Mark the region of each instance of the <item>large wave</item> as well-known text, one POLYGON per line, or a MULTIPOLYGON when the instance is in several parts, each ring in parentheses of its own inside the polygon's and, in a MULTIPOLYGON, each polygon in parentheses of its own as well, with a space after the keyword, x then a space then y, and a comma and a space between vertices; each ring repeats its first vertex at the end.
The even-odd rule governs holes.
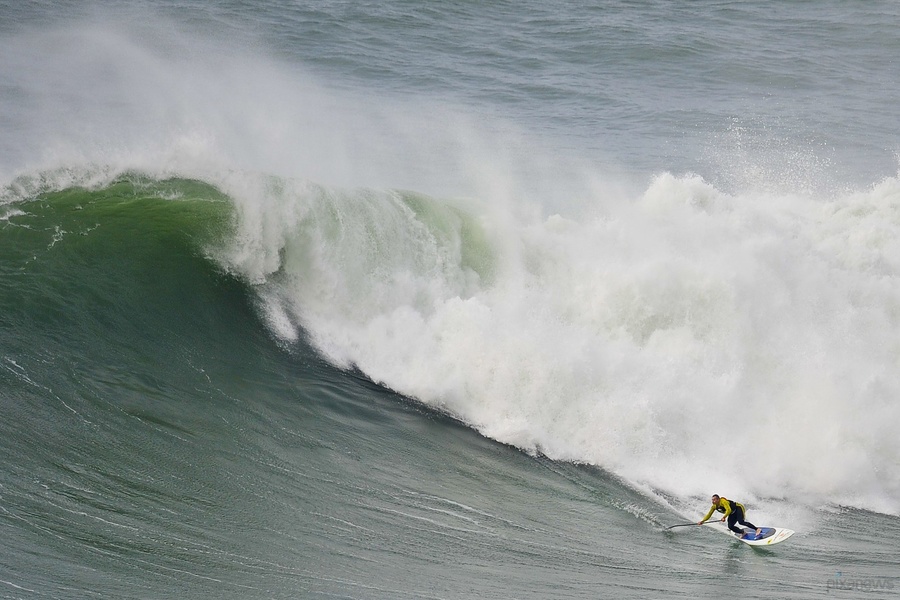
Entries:
POLYGON ((900 182, 893 177, 866 191, 826 201, 811 196, 726 195, 698 177, 662 174, 635 201, 601 217, 577 222, 558 215, 528 223, 467 213, 439 201, 395 192, 333 191, 298 183, 259 184, 259 193, 236 197, 240 233, 222 261, 257 285, 275 332, 290 340, 302 327, 321 351, 337 364, 357 367, 381 383, 455 415, 490 437, 555 458, 603 465, 635 482, 684 494, 702 493, 711 486, 757 496, 801 497, 897 511, 899 447, 892 429, 899 415, 898 341, 900 245, 900 182))
POLYGON ((304 331, 322 354, 338 365, 358 367, 374 380, 455 416, 495 439, 558 459, 599 464, 640 485, 684 495, 727 489, 750 496, 782 496, 852 504, 897 513, 900 494, 900 448, 892 428, 900 416, 900 351, 898 347, 900 183, 891 176, 863 191, 830 194, 730 180, 714 185, 697 175, 662 172, 639 190, 543 150, 539 139, 498 124, 487 133, 447 104, 380 100, 371 105, 357 94, 328 92, 307 75, 256 55, 203 53, 177 31, 161 40, 149 29, 134 39, 108 29, 67 28, 4 42, 20 49, 2 71, 23 97, 2 114, 14 135, 4 139, 1 169, 8 203, 72 185, 104 186, 129 169, 156 180, 177 176, 202 180, 222 191, 234 203, 235 228, 210 250, 214 260, 252 285, 272 332, 288 343, 304 331))

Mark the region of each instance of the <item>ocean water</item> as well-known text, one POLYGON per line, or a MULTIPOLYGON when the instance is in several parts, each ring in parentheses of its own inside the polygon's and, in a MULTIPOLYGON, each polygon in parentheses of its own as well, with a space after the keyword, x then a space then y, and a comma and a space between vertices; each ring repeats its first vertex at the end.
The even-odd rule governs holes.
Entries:
POLYGON ((900 7, 894 2, 724 2, 494 3, 194 1, 0 2, 0 598, 37 598, 894 598, 900 588, 900 272, 900 7), (709 528, 667 526, 700 520, 713 492, 744 502, 754 524, 792 528, 797 534, 772 548, 754 549, 709 528))

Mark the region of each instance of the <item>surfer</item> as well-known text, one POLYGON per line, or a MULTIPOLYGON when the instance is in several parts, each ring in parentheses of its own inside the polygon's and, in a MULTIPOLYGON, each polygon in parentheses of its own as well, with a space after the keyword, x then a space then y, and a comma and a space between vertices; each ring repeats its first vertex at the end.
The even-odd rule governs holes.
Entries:
POLYGON ((756 530, 756 534, 759 535, 761 530, 756 526, 745 520, 745 510, 744 505, 715 494, 711 498, 712 502, 712 506, 703 518, 697 525, 700 525, 709 520, 715 510, 724 514, 720 521, 727 521, 728 529, 742 537, 744 532, 735 526, 736 522, 751 529, 756 530))

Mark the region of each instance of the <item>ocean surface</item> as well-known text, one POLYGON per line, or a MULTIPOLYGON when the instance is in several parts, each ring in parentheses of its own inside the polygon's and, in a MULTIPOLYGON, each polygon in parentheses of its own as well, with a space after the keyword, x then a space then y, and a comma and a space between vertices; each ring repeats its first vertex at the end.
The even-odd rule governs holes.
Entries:
POLYGON ((0 599, 230 599, 897 598, 900 592, 900 6, 894 0, 518 2, 184 0, 0 1, 0 599), (666 527, 700 520, 713 492, 743 502, 753 523, 797 531, 780 545, 757 550, 708 527, 666 527))

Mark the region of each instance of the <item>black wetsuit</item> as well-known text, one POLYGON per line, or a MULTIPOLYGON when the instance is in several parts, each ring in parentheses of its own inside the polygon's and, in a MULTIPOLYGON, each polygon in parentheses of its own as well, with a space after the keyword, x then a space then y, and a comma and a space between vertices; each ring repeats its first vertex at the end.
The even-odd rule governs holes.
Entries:
POLYGON ((725 513, 729 530, 737 534, 743 534, 743 530, 736 528, 736 522, 753 530, 758 529, 755 525, 745 520, 745 510, 742 504, 720 497, 718 503, 713 505, 702 521, 708 520, 714 511, 725 513))

